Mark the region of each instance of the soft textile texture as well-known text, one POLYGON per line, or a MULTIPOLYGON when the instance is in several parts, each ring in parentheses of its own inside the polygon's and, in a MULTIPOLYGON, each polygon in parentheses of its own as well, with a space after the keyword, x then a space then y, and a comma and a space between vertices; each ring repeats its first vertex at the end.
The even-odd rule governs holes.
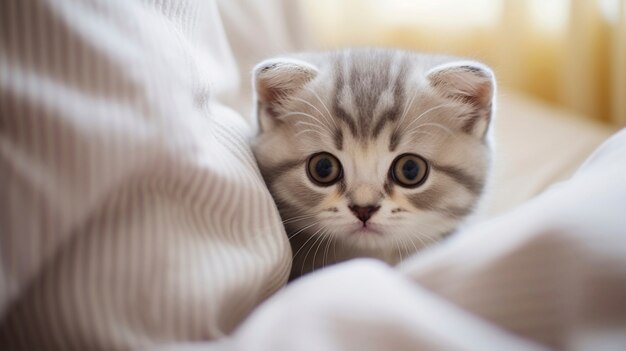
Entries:
POLYGON ((576 115, 507 90, 501 90, 499 94, 494 128, 495 152, 493 174, 483 211, 476 219, 480 220, 504 213, 533 196, 540 193, 556 182, 568 179, 593 150, 611 135, 612 131, 608 128, 585 119, 584 116, 576 115))
MULTIPOLYGON (((537 349, 562 346, 577 349, 623 348, 625 331, 626 232, 624 220, 626 137, 623 132, 603 147, 573 178, 503 216, 470 228, 457 237, 395 269, 367 261, 357 261, 312 274, 261 303, 283 285, 288 273, 290 252, 276 209, 257 171, 246 142, 251 129, 246 121, 249 64, 296 47, 299 22, 281 1, 202 1, 168 2, 13 0, 0 2, 0 349, 222 349, 226 350, 451 349, 537 349)), ((594 133, 583 127, 569 130, 577 146, 561 153, 553 144, 543 163, 558 159, 563 169, 572 169, 605 131, 594 133)), ((553 134, 516 134, 509 123, 508 136, 521 144, 531 135, 538 141, 564 134, 555 126, 553 134)), ((522 193, 502 185, 519 203, 544 187, 525 188, 522 193)), ((534 128, 540 130, 548 123, 537 118, 534 128)), ((538 184, 548 184, 534 171, 538 184)))
POLYGON ((568 181, 553 186, 545 193, 503 216, 473 227, 438 247, 403 263, 398 272, 365 260, 336 266, 304 278, 275 296, 258 309, 235 334, 233 342, 239 350, 533 350, 546 348, 584 350, 622 350, 626 344, 626 199, 626 129, 605 143, 568 181))
MULTIPOLYGON (((237 67, 215 1, 162 2, 14 0, 0 3, 0 233, 1 262, 0 271, 0 349, 118 349, 184 340, 206 340, 218 338, 231 331, 252 308, 286 281, 291 255, 281 222, 247 145, 250 129, 244 118, 222 103, 239 99, 241 79, 248 85, 248 73, 237 67)), ((279 27, 271 16, 256 21, 274 28, 279 27)))

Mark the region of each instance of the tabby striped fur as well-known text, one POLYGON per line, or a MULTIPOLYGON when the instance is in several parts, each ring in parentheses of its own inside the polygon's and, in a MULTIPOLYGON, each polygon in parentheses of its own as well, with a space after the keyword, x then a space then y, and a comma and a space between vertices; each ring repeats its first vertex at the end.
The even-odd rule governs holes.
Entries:
POLYGON ((453 232, 474 210, 481 197, 489 174, 491 149, 489 127, 493 114, 495 83, 492 71, 482 64, 454 58, 383 49, 352 49, 331 52, 300 54, 266 60, 255 67, 254 80, 260 131, 253 144, 253 150, 264 178, 278 206, 292 244, 294 259, 292 276, 297 276, 325 265, 355 257, 376 257, 393 264, 453 232), (430 173, 424 184, 414 189, 399 187, 389 178, 389 168, 395 157, 404 153, 419 154, 430 163, 430 173), (338 184, 321 188, 309 180, 305 168, 309 156, 321 151, 331 153, 341 161, 344 174, 338 184), (361 223, 349 209, 352 204, 381 206, 368 222, 373 232, 358 230, 361 223))

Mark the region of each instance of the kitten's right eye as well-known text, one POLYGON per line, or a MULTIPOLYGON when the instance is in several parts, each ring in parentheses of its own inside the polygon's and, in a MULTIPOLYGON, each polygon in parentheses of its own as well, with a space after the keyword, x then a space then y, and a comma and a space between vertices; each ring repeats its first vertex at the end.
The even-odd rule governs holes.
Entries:
POLYGON ((337 182, 342 176, 342 169, 341 164, 337 158, 331 154, 326 152, 323 152, 312 155, 309 159, 307 165, 307 174, 311 181, 320 186, 329 186, 337 182))

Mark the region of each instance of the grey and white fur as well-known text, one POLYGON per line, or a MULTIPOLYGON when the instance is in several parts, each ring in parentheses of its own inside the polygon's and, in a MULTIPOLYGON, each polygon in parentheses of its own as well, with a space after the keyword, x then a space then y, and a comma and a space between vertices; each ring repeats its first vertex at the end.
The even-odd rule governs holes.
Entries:
POLYGON ((454 232, 475 209, 487 181, 491 160, 490 126, 494 111, 495 80, 491 69, 480 63, 448 57, 385 49, 350 49, 330 52, 288 55, 263 61, 253 70, 259 132, 253 143, 253 150, 263 176, 276 202, 286 228, 293 251, 292 278, 326 265, 356 257, 375 257, 392 264, 454 232))

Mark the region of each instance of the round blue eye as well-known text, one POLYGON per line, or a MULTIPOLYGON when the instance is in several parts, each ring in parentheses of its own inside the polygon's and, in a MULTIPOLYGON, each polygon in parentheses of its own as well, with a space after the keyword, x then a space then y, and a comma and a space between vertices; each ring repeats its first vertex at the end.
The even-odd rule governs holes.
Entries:
POLYGON ((315 169, 318 176, 322 178, 325 178, 332 174, 332 170, 333 166, 332 162, 327 158, 321 158, 317 163, 315 169))
POLYGON ((416 178, 419 172, 419 166, 415 161, 410 159, 405 162, 402 167, 402 172, 404 176, 406 179, 413 180, 416 178))
POLYGON ((336 157, 329 153, 322 152, 312 155, 309 159, 307 167, 307 174, 314 183, 321 186, 329 186, 337 182, 342 177, 342 169, 341 164, 336 157))

